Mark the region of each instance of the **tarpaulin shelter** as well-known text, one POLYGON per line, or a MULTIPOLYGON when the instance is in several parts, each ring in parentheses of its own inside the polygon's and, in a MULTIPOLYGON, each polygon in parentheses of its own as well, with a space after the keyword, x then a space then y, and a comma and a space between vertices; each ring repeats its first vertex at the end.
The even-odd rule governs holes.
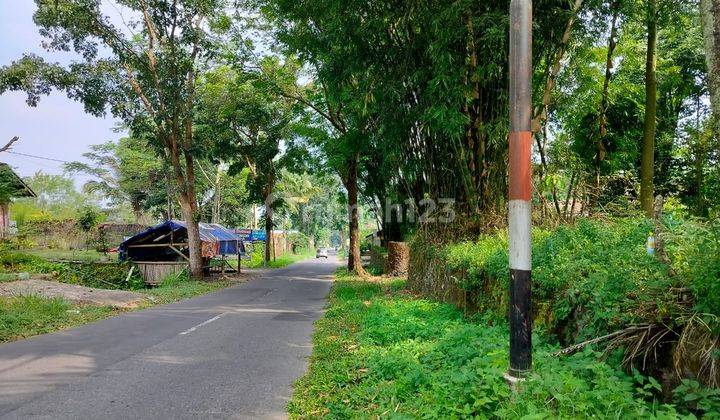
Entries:
MULTIPOLYGON (((174 220, 169 220, 144 230, 121 243, 118 249, 120 261, 177 261, 186 260, 188 255, 188 247, 187 226, 184 221, 174 220)), ((237 255, 243 248, 240 238, 231 231, 219 224, 199 223, 202 255, 205 259, 223 255, 237 255)))

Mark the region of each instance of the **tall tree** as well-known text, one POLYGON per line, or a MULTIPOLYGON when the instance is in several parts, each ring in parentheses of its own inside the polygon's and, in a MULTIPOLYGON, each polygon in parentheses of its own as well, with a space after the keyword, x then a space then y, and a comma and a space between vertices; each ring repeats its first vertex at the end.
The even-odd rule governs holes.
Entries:
MULTIPOLYGON (((332 86, 322 79, 304 86, 298 86, 300 66, 296 61, 288 60, 283 72, 266 73, 266 82, 275 88, 278 94, 307 108, 314 114, 313 122, 305 121, 302 134, 311 139, 311 146, 318 149, 324 156, 326 165, 338 175, 348 195, 348 225, 349 235, 348 270, 361 275, 365 274, 360 257, 359 169, 361 160, 369 146, 368 142, 370 122, 366 113, 357 111, 364 106, 357 98, 359 94, 356 87, 351 84, 336 81, 332 86)), ((315 67, 321 66, 322 62, 312 62, 315 67)))
POLYGON ((275 94, 274 88, 268 85, 269 74, 283 73, 283 65, 276 58, 268 58, 258 63, 259 68, 252 71, 237 70, 230 67, 222 67, 206 74, 200 89, 201 110, 200 115, 202 135, 215 141, 214 155, 231 162, 230 173, 237 173, 246 167, 248 171, 247 185, 250 200, 264 203, 265 230, 267 236, 265 258, 266 263, 272 254, 272 231, 275 224, 273 217, 276 206, 280 204, 275 189, 281 170, 294 157, 292 152, 292 123, 295 111, 293 102, 275 94))
POLYGON ((714 117, 714 135, 718 136, 718 124, 720 124, 720 56, 720 20, 720 0, 701 0, 700 4, 701 10, 701 17, 704 39, 707 68, 707 83, 710 95, 710 100, 714 117))
POLYGON ((648 217, 652 217, 653 213, 654 191, 655 145, 657 100, 657 81, 656 77, 657 59, 657 25, 658 17, 657 0, 647 0, 646 18, 647 30, 647 42, 645 76, 645 107, 644 128, 642 144, 640 173, 641 177, 640 192, 640 200, 642 209, 648 217))
POLYGON ((145 216, 148 212, 165 211, 167 195, 167 189, 164 185, 166 180, 164 174, 163 162, 144 141, 130 137, 123 137, 117 143, 111 142, 90 146, 90 152, 82 154, 86 161, 70 162, 64 166, 66 170, 72 173, 82 173, 93 177, 82 186, 89 193, 99 193, 116 206, 129 205, 136 222, 141 223, 150 222, 145 216))
MULTIPOLYGON (((608 108, 610 104, 609 97, 609 90, 612 73, 613 63, 613 54, 617 45, 617 39, 618 21, 620 10, 620 1, 612 1, 609 6, 611 10, 611 20, 607 46, 607 50, 599 115, 599 128, 595 161, 595 190, 592 195, 595 202, 601 193, 601 166, 606 154, 607 132, 607 118, 608 108)), ((591 203, 591 212, 595 203, 591 203)))
POLYGON ((28 55, 0 70, 0 93, 10 90, 23 90, 28 93, 28 104, 35 105, 41 94, 47 94, 53 87, 65 90, 70 98, 81 101, 89 114, 102 115, 109 111, 122 120, 134 134, 147 133, 144 137, 168 160, 177 189, 182 214, 187 223, 191 276, 202 276, 202 266, 195 185, 195 162, 197 150, 193 137, 193 114, 196 78, 200 67, 212 54, 215 45, 207 29, 212 26, 208 21, 223 16, 225 0, 181 0, 170 2, 162 0, 110 0, 115 10, 123 9, 128 13, 123 28, 116 27, 105 13, 104 2, 97 0, 36 0, 37 9, 34 20, 42 35, 49 39, 44 45, 53 50, 78 52, 82 58, 65 67, 48 63, 35 55, 28 55))

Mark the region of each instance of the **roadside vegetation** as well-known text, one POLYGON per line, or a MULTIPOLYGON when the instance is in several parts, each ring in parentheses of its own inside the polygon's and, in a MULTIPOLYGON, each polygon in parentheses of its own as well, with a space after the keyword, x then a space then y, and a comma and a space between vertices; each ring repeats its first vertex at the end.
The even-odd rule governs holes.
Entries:
MULTIPOLYGON (((48 298, 31 295, 26 296, 0 297, 0 342, 6 342, 61 330, 93 322, 128 311, 108 306, 97 306, 86 304, 73 303, 61 298, 48 298)), ((226 280, 207 282, 187 280, 179 280, 175 277, 170 277, 160 285, 151 289, 143 289, 139 291, 149 298, 136 309, 145 309, 154 305, 170 303, 209 293, 227 287, 234 283, 226 280)))
POLYGON ((88 262, 78 263, 50 262, 36 255, 32 255, 5 247, 0 247, 0 282, 15 281, 38 276, 53 281, 103 289, 135 291, 145 295, 146 299, 134 309, 121 309, 108 306, 97 306, 81 303, 74 303, 62 298, 48 298, 36 295, 0 297, 0 342, 10 341, 81 325, 132 310, 144 309, 155 305, 175 302, 221 289, 233 284, 233 280, 223 279, 212 281, 189 280, 186 272, 168 276, 159 286, 148 288, 140 276, 134 270, 131 274, 129 264, 108 263, 100 264, 88 262), (26 273, 25 277, 19 277, 18 273, 26 273))
POLYGON ((158 304, 164 304, 182 300, 209 293, 229 286, 235 283, 231 280, 223 279, 212 281, 206 281, 188 280, 187 273, 179 273, 181 274, 168 276, 159 286, 140 290, 140 291, 148 296, 148 304, 141 307, 144 308, 158 304))
POLYGON ((661 384, 655 379, 633 372, 627 373, 618 367, 621 356, 615 352, 602 361, 600 350, 590 347, 567 357, 557 357, 558 345, 541 333, 535 336, 535 370, 514 397, 503 377, 508 365, 508 331, 505 323, 495 323, 495 314, 482 312, 467 316, 452 305, 422 298, 407 290, 404 280, 381 278, 359 278, 340 271, 330 295, 330 304, 324 317, 317 322, 313 340, 314 350, 308 373, 296 382, 294 395, 288 406, 292 418, 414 417, 447 418, 491 417, 500 418, 675 418, 690 415, 717 415, 720 408, 720 394, 705 390, 695 381, 685 380, 670 393, 668 402, 661 397, 661 384))
POLYGON ((39 257, 46 260, 76 261, 89 262, 111 261, 116 259, 118 255, 100 252, 96 250, 68 249, 47 249, 37 248, 35 249, 23 249, 23 253, 30 255, 39 257))
POLYGON ((255 248, 248 267, 282 267, 306 256, 317 246, 341 245, 347 253, 347 272, 363 277, 385 272, 385 261, 403 262, 408 282, 363 281, 342 275, 333 291, 331 308, 320 322, 311 373, 300 381, 290 410, 297 417, 399 416, 472 417, 671 417, 682 415, 717 417, 720 371, 720 0, 537 0, 533 3, 531 69, 531 105, 523 108, 521 141, 531 161, 521 172, 531 174, 531 202, 536 372, 514 399, 499 376, 507 368, 508 278, 508 167, 510 86, 520 86, 509 68, 509 2, 431 0, 419 2, 308 0, 219 0, 125 1, 37 0, 34 21, 48 51, 68 56, 61 64, 32 52, 0 66, 0 93, 23 92, 30 107, 57 91, 82 104, 89 115, 114 117, 124 132, 119 140, 93 145, 79 161, 66 163, 64 175, 35 174, 23 180, 38 196, 0 185, 0 204, 9 204, 18 232, 0 252, 0 279, 9 280, 18 272, 36 273, 64 283, 156 293, 161 302, 203 293, 214 286, 172 279, 150 292, 127 264, 101 261, 125 237, 161 220, 183 218, 187 223, 186 257, 194 279, 203 275, 198 222, 221 223, 269 239, 255 248), (285 245, 270 249, 275 231, 285 231, 285 245), (89 179, 78 192, 71 176, 80 174, 89 179))
POLYGON ((315 257, 315 250, 305 249, 297 250, 297 253, 286 253, 275 258, 271 258, 265 266, 263 259, 262 253, 253 253, 251 260, 247 261, 244 260, 243 263, 247 263, 247 268, 281 268, 296 262, 315 257))
POLYGON ((119 310, 108 307, 100 307, 88 305, 73 304, 59 298, 48 299, 36 296, 18 296, 14 297, 0 297, 0 342, 11 341, 37 335, 56 331, 88 323, 120 313, 119 310))

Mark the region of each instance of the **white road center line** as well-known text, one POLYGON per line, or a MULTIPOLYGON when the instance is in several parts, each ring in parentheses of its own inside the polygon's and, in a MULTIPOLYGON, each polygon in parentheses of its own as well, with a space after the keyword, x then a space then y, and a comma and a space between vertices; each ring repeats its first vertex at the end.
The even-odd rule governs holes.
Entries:
POLYGON ((181 335, 185 335, 194 331, 203 326, 215 321, 225 315, 227 313, 221 313, 221 314, 207 320, 199 324, 180 333, 178 334, 181 335))

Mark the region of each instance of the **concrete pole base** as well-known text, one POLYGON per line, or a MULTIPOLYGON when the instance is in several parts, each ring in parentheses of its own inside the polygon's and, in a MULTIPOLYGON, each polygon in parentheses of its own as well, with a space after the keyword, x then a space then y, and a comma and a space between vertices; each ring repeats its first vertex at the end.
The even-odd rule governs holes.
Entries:
POLYGON ((508 384, 512 393, 512 394, 516 394, 519 390, 520 384, 522 384, 525 380, 525 378, 512 375, 510 372, 506 372, 503 376, 506 381, 508 384))

